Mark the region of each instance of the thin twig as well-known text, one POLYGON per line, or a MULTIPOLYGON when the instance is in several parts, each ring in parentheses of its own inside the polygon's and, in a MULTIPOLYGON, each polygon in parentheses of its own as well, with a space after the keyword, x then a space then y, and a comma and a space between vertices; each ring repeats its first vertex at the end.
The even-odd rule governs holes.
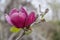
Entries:
POLYGON ((11 36, 7 39, 9 40, 13 40, 13 37, 18 33, 15 33, 11 34, 11 36))
POLYGON ((16 39, 17 40, 21 40, 25 34, 25 31, 22 31, 24 32, 20 34, 16 39))

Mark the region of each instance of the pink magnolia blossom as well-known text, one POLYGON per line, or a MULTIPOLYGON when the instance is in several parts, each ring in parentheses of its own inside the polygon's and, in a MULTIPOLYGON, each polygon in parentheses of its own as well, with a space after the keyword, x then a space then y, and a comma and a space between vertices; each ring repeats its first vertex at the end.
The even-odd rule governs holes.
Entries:
POLYGON ((7 15, 5 16, 8 23, 15 26, 15 27, 20 28, 28 27, 30 25, 36 20, 36 16, 34 12, 32 12, 28 15, 27 11, 22 7, 21 6, 20 10, 15 9, 17 8, 12 9, 10 13, 9 14, 5 14, 7 15))

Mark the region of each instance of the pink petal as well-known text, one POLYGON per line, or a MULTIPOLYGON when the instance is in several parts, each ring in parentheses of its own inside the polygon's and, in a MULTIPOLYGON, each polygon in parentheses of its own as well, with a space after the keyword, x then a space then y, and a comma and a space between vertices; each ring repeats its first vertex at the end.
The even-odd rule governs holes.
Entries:
POLYGON ((12 15, 14 13, 18 13, 18 10, 15 8, 11 10, 9 14, 10 15, 12 15))
POLYGON ((27 17, 28 16, 27 11, 23 8, 25 7, 21 7, 20 10, 20 12, 24 13, 26 16, 27 17))
POLYGON ((32 24, 36 19, 35 13, 33 12, 31 12, 26 21, 25 26, 28 26, 32 24))
POLYGON ((7 22, 11 25, 13 25, 11 21, 11 17, 10 19, 9 15, 6 14, 5 19, 6 17, 7 22))
POLYGON ((18 28, 23 28, 25 26, 23 26, 25 21, 25 17, 23 16, 26 16, 22 13, 16 13, 12 15, 11 16, 11 20, 14 25, 18 28))

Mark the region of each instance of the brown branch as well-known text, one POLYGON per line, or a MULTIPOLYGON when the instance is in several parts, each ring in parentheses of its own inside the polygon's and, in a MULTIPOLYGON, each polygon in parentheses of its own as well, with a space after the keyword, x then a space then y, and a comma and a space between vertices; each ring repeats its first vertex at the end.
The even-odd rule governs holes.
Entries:
POLYGON ((17 40, 21 40, 25 34, 25 30, 23 30, 23 33, 19 35, 16 39, 17 40))

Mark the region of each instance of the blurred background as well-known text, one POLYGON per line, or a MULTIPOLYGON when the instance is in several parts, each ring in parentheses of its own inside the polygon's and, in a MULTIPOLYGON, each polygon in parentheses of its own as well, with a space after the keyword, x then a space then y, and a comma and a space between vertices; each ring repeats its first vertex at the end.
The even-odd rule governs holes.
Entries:
MULTIPOLYGON (((41 14, 40 9, 43 13, 47 7, 49 10, 49 11, 44 17, 46 21, 47 22, 43 22, 36 24, 34 24, 32 28, 33 28, 33 31, 30 35, 26 36, 26 35, 21 39, 24 40, 60 40, 60 0, 0 0, 0 40, 8 40, 13 33, 12 34, 9 30, 11 25, 9 25, 6 21, 4 16, 6 15, 4 14, 8 14, 12 8, 17 8, 18 9, 22 6, 23 6, 29 11, 27 12, 31 12, 33 9, 36 13, 37 14, 39 15, 41 14), (40 6, 42 8, 39 8, 39 4, 40 6)), ((16 39, 18 35, 14 35, 16 36, 12 39, 10 40, 15 40, 16 39)), ((40 15, 39 17, 37 20, 40 21, 40 15)), ((18 34, 20 34, 19 32, 18 34)), ((37 22, 38 21, 36 21, 36 22, 37 22)))

